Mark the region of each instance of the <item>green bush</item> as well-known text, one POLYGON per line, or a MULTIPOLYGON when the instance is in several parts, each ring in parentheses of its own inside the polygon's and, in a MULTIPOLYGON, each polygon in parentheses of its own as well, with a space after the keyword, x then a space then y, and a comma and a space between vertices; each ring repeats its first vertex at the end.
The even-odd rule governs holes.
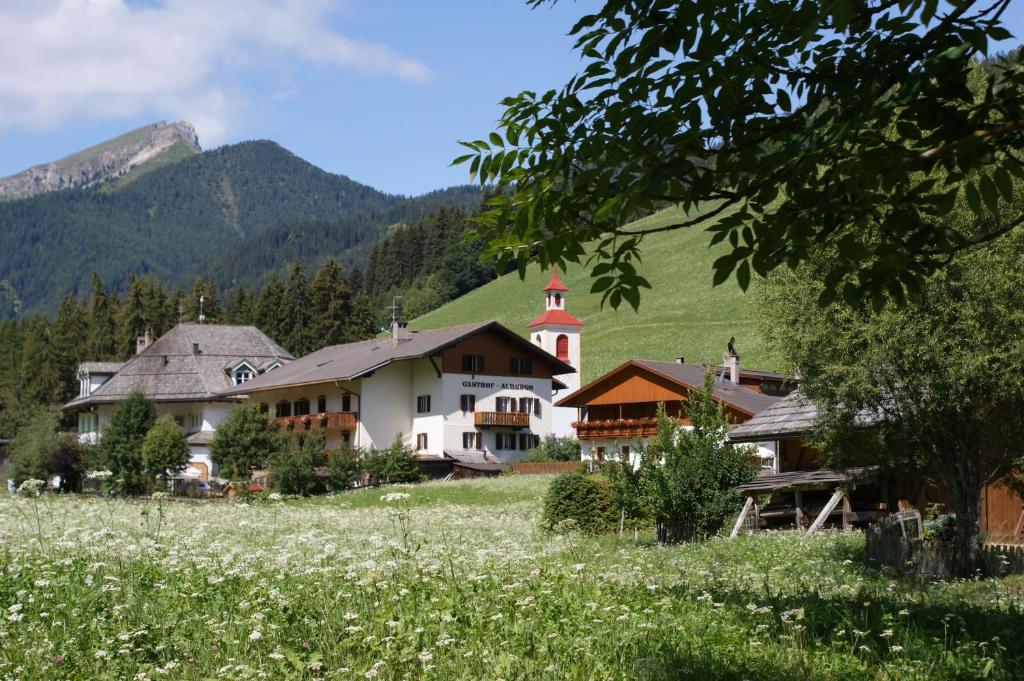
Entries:
POLYGON ((526 462, 581 461, 581 450, 579 441, 572 437, 562 437, 547 435, 538 446, 530 449, 526 462))
POLYGON ((272 456, 284 448, 283 440, 275 422, 262 412, 257 404, 248 402, 232 410, 219 425, 209 448, 212 461, 219 466, 223 476, 233 480, 248 480, 253 470, 265 466, 272 456))
POLYGON ((166 485, 167 481, 187 467, 190 455, 190 447, 183 437, 183 433, 171 414, 166 414, 156 420, 143 439, 141 451, 143 469, 149 479, 158 478, 166 485))
POLYGON ((305 435, 289 440, 284 448, 272 458, 270 469, 271 486, 277 491, 286 494, 305 496, 324 492, 323 480, 317 474, 317 469, 327 464, 324 454, 324 440, 322 436, 305 435))
POLYGON ((552 482, 544 499, 543 526, 549 530, 555 530, 569 522, 582 531, 589 534, 598 534, 610 531, 615 527, 615 521, 610 488, 606 477, 575 472, 558 476, 552 482))
POLYGON ((396 439, 388 449, 371 449, 364 460, 364 469, 372 478, 376 484, 389 484, 417 482, 423 479, 416 457, 410 448, 402 443, 400 439, 396 439))
POLYGON ((329 453, 327 467, 326 486, 329 491, 336 492, 351 490, 353 486, 353 482, 359 478, 362 472, 362 454, 361 450, 346 443, 341 443, 338 448, 329 453))

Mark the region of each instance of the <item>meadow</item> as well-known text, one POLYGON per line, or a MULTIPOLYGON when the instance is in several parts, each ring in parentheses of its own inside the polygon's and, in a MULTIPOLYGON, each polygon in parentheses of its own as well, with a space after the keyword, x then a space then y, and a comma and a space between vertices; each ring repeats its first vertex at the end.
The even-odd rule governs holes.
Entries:
MULTIPOLYGON (((638 312, 625 304, 617 310, 601 306, 601 295, 589 293, 593 283, 588 268, 574 265, 560 276, 569 288, 566 309, 584 322, 581 338, 583 362, 581 369, 584 383, 595 379, 632 357, 672 362, 678 355, 693 363, 720 362, 730 336, 735 336, 744 367, 777 370, 787 369, 783 361, 773 354, 760 326, 756 295, 743 292, 733 278, 717 287, 712 286, 712 262, 726 251, 722 244, 709 249, 710 235, 699 225, 691 229, 665 232, 648 236, 642 244, 643 262, 637 267, 654 288, 643 290, 638 312)), ((516 332, 525 335, 527 324, 543 310, 542 289, 551 275, 532 265, 522 281, 516 273, 503 276, 409 323, 416 330, 495 319, 516 332)), ((630 228, 658 228, 679 219, 683 211, 672 207, 633 223, 630 228)))
POLYGON ((861 534, 834 532, 806 539, 787 532, 658 549, 646 535, 596 538, 544 533, 537 527, 548 476, 522 476, 385 488, 316 499, 249 502, 0 497, 0 679, 837 679, 923 679, 1024 678, 1024 581, 1016 578, 911 587, 865 569, 861 534))

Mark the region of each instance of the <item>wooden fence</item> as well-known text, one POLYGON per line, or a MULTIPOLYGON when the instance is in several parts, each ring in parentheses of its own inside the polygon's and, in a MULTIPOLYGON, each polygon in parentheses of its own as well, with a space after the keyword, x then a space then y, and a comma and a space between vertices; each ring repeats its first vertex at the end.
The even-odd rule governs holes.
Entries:
POLYGON ((572 461, 564 462, 559 461, 555 462, 522 462, 513 464, 511 470, 512 474, 518 475, 529 474, 557 474, 573 472, 586 469, 586 463, 581 461, 572 461))
MULTIPOLYGON (((920 516, 916 510, 897 514, 868 528, 866 532, 866 556, 868 563, 875 567, 889 567, 903 576, 924 581, 952 579, 956 548, 952 542, 925 539, 922 535, 922 526, 920 516)), ((982 547, 982 557, 984 573, 989 576, 1003 576, 1011 574, 1024 574, 1024 545, 987 544, 982 547)))

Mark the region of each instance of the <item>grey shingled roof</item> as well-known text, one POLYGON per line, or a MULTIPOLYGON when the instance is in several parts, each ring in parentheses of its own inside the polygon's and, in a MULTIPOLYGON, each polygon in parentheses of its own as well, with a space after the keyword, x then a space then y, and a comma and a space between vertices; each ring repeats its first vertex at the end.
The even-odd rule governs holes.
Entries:
POLYGON ((396 342, 389 337, 327 347, 314 352, 279 368, 261 375, 239 387, 224 389, 223 395, 248 394, 285 387, 343 380, 352 380, 396 361, 431 356, 461 340, 486 330, 492 330, 504 335, 553 367, 555 375, 574 373, 575 369, 495 321, 486 321, 477 323, 409 333, 409 338, 396 342))
POLYGON ((289 353, 254 326, 199 324, 190 323, 178 325, 125 364, 114 376, 87 397, 77 398, 63 407, 69 409, 94 404, 119 402, 136 390, 140 390, 149 398, 158 401, 184 401, 225 399, 219 394, 232 385, 231 378, 224 368, 228 359, 245 358, 256 366, 272 359, 292 360, 289 353), (198 354, 193 353, 193 345, 198 346, 198 354))
POLYGON ((809 401, 798 391, 794 391, 767 409, 731 430, 728 435, 728 440, 736 442, 754 442, 797 437, 810 433, 813 429, 818 416, 817 407, 809 401))
MULTIPOLYGON (((706 367, 701 364, 685 364, 636 359, 622 365, 559 401, 557 406, 584 406, 583 402, 576 399, 596 384, 631 365, 640 367, 670 380, 690 390, 699 391, 703 389, 706 367)), ((713 397, 723 403, 750 414, 758 414, 780 401, 781 397, 767 395, 747 387, 734 384, 727 380, 714 383, 713 397)))
POLYGON ((802 470, 781 473, 763 472, 755 479, 737 486, 738 491, 780 491, 789 489, 823 487, 866 477, 877 471, 877 467, 857 467, 859 468, 802 470))
POLYGON ((504 461, 482 450, 447 449, 443 451, 447 457, 456 461, 462 464, 491 465, 504 465, 504 461))
POLYGON ((126 362, 84 362, 79 365, 79 371, 91 374, 114 374, 121 370, 124 366, 126 362))

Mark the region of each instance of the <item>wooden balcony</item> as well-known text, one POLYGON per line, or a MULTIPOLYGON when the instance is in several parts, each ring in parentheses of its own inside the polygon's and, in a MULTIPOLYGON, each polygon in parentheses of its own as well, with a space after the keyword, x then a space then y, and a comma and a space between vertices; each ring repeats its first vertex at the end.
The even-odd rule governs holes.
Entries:
POLYGON ((630 440, 657 436, 657 419, 649 417, 631 419, 618 419, 574 422, 573 426, 576 430, 578 439, 582 440, 597 439, 626 439, 630 440))
POLYGON ((332 432, 351 431, 356 429, 358 422, 356 412, 329 412, 327 413, 313 414, 301 416, 283 417, 277 419, 281 431, 298 431, 307 430, 311 432, 327 431, 332 432))
POLYGON ((530 414, 523 412, 482 412, 478 411, 474 413, 474 422, 476 426, 489 427, 489 426, 504 427, 513 427, 520 428, 529 427, 530 423, 530 414))

